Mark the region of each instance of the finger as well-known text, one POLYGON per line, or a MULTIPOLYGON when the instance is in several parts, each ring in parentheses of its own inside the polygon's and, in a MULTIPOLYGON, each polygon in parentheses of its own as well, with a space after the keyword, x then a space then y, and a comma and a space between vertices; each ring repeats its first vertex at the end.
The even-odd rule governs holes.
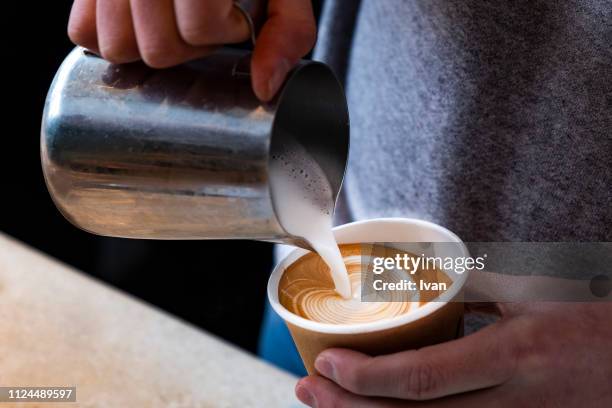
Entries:
POLYGON ((466 313, 489 315, 495 316, 501 318, 508 318, 522 314, 524 314, 524 303, 508 302, 465 302, 465 309, 466 313))
POLYGON ((257 43, 252 58, 252 81, 254 91, 258 98, 265 101, 272 99, 282 84, 289 70, 305 55, 310 51, 316 41, 316 25, 310 0, 270 0, 268 7, 268 17, 257 39, 257 43))
POLYGON ((332 407, 343 407, 394 408, 398 407, 407 408, 445 408, 468 407, 485 407, 494 406, 502 408, 509 407, 525 406, 529 398, 525 394, 524 385, 512 387, 504 387, 492 388, 455 395, 427 401, 412 401, 375 397, 364 397, 353 394, 343 389, 327 379, 319 376, 309 376, 299 381, 296 387, 296 395, 300 401, 309 406, 321 408, 332 407))
POLYGON ((118 64, 136 61, 140 58, 133 26, 129 0, 98 0, 97 4, 96 15, 98 43, 99 49, 102 57, 111 62, 118 64))
POLYGON ((301 402, 311 407, 324 408, 328 407, 333 408, 384 408, 409 407, 406 402, 397 401, 381 398, 375 398, 359 396, 348 392, 329 380, 319 376, 309 376, 299 381, 296 387, 296 395, 301 402))
POLYGON ((466 313, 472 313, 481 314, 492 315, 500 317, 502 316, 502 308, 498 303, 494 302, 467 302, 464 304, 466 313))
POLYGON ((174 4, 178 28, 181 37, 188 44, 196 46, 243 42, 250 37, 250 28, 241 12, 233 5, 233 0, 175 0, 174 4))
POLYGON ((523 342, 530 338, 528 332, 523 333, 511 322, 498 322, 469 336, 456 340, 416 350, 412 350, 383 356, 372 357, 353 351, 341 349, 332 349, 322 352, 315 362, 315 367, 321 374, 337 383, 347 390, 360 395, 389 397, 416 400, 425 400, 503 384, 513 377, 523 342))
POLYGON ((185 43, 179 35, 175 19, 173 0, 130 0, 133 23, 139 51, 141 57, 146 64, 154 68, 165 68, 206 55, 212 51, 212 47, 194 47, 185 43))
POLYGON ((71 41, 76 44, 86 48, 96 53, 99 53, 96 29, 96 0, 75 0, 73 3, 68 24, 68 35, 71 41))

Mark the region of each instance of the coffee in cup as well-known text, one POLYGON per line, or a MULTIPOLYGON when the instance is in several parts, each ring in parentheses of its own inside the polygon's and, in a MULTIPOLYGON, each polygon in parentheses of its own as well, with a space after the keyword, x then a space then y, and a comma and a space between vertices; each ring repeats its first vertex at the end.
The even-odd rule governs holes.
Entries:
POLYGON ((418 348, 456 338, 462 334, 463 324, 463 305, 461 301, 461 290, 468 274, 451 275, 439 270, 425 270, 417 271, 419 279, 449 282, 448 288, 440 301, 440 292, 399 292, 393 295, 398 297, 376 302, 362 302, 360 294, 364 260, 379 250, 388 255, 397 253, 398 249, 364 244, 378 242, 455 242, 463 256, 467 256, 467 250, 456 235, 440 226, 428 222, 410 219, 390 218, 356 222, 335 228, 334 233, 345 261, 351 282, 352 296, 348 299, 341 297, 334 289, 328 266, 315 254, 302 249, 296 249, 281 261, 272 273, 268 287, 268 296, 273 309, 285 320, 308 372, 314 373, 314 360, 321 351, 333 347, 347 348, 373 355, 385 354, 418 348))
MULTIPOLYGON (((417 258, 416 254, 409 253, 400 249, 370 244, 342 244, 340 249, 347 271, 351 285, 351 297, 345 298, 341 297, 335 289, 329 266, 315 253, 308 253, 300 258, 286 269, 280 280, 278 290, 280 303, 289 311, 306 319, 328 324, 354 324, 372 322, 403 315, 439 297, 443 292, 437 288, 425 290, 420 282, 434 283, 443 283, 446 288, 453 282, 444 271, 434 268, 420 267, 411 274, 403 273, 403 277, 419 283, 413 291, 397 291, 387 292, 385 298, 375 301, 362 301, 361 292, 364 278, 371 276, 373 258, 386 259, 405 256, 404 259, 417 258)), ((397 271, 398 275, 403 272, 397 271)))

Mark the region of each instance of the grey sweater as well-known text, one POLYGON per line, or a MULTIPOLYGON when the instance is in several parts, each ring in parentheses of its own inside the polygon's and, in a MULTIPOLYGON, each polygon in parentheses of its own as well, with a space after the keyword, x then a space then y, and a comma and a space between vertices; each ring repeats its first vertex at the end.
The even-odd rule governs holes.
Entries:
POLYGON ((468 241, 612 241, 612 2, 608 0, 538 0, 502 1, 464 0, 328 0, 324 7, 315 57, 332 65, 345 81, 351 116, 351 150, 343 194, 348 212, 344 218, 361 219, 385 216, 419 217, 444 225, 468 241))

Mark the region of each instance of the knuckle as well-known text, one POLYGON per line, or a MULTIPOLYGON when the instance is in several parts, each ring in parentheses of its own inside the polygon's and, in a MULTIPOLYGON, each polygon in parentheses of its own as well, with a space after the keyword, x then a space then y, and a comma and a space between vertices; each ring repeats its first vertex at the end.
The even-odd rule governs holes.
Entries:
POLYGON ((549 354, 556 346, 548 341, 548 336, 537 323, 535 320, 518 318, 514 320, 514 327, 503 343, 499 345, 496 364, 499 368, 496 372, 497 382, 505 382, 527 370, 546 365, 549 354), (536 342, 532 339, 540 339, 536 342))
POLYGON ((127 62, 132 59, 132 55, 123 47, 117 46, 113 44, 111 45, 104 45, 100 44, 100 52, 103 58, 110 62, 115 64, 119 64, 127 62))
POLYGON ((507 358, 511 362, 513 367, 518 367, 523 360, 532 353, 529 343, 518 340, 513 341, 509 342, 505 349, 500 358, 507 358))
POLYGON ((153 68, 166 68, 176 64, 176 59, 172 48, 164 44, 156 44, 141 48, 141 55, 144 62, 149 66, 153 68))
POLYGON ((517 326, 507 345, 505 352, 510 360, 514 362, 513 366, 520 366, 521 363, 540 353, 542 344, 541 343, 532 341, 532 339, 543 337, 538 333, 539 327, 535 325, 533 320, 529 319, 522 319, 524 320, 515 319, 517 326))
POLYGON ((428 399, 435 395, 435 393, 439 387, 441 373, 432 365, 426 361, 421 360, 406 368, 405 377, 403 382, 404 389, 402 393, 411 399, 420 400, 428 399))
POLYGON ((344 386, 350 391, 357 393, 365 393, 369 382, 367 375, 367 371, 363 366, 359 366, 347 372, 345 376, 345 382, 344 386))
POLYGON ((226 4, 217 5, 217 7, 214 2, 207 5, 207 9, 203 12, 188 16, 184 15, 178 17, 177 22, 178 30, 181 37, 186 43, 194 46, 209 45, 212 39, 218 31, 221 31, 223 18, 222 17, 226 12, 226 4))
POLYGON ((202 45, 206 45, 209 41, 211 25, 205 24, 202 22, 197 24, 189 23, 179 24, 179 32, 182 39, 188 44, 196 46, 202 45))

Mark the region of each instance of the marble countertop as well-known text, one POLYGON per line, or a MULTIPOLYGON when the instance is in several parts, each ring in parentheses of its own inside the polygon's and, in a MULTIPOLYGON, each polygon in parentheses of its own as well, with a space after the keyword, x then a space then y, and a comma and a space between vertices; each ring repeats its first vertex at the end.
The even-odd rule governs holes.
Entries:
MULTIPOLYGON (((291 407, 300 406, 293 393, 296 378, 267 364, 221 340, 42 254, 5 235, 0 234, 0 386, 76 386, 77 403, 43 403, 44 407, 238 407, 291 407)), ((0 407, 34 407, 42 404, 24 403, 0 403, 0 407)))

